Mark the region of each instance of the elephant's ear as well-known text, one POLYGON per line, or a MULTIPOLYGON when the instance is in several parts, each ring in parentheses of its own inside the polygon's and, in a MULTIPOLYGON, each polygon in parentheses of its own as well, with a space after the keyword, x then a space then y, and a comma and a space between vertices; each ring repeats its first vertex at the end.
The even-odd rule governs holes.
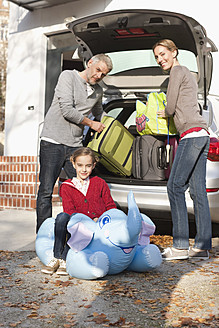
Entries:
POLYGON ((67 228, 71 236, 67 243, 75 252, 78 252, 82 250, 88 246, 92 239, 94 233, 85 226, 82 222, 79 222, 67 228))
POLYGON ((143 218, 141 230, 138 241, 138 244, 144 246, 142 245, 146 245, 150 244, 150 235, 152 235, 155 231, 156 228, 152 221, 147 217, 143 214, 141 214, 143 218))

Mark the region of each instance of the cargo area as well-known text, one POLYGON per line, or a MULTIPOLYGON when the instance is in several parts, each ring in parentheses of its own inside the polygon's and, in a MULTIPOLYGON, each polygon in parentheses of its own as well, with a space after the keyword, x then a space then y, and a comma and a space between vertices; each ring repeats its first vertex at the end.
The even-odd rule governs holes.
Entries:
MULTIPOLYGON (((105 102, 104 110, 108 116, 112 117, 120 122, 129 132, 135 139, 140 136, 136 128, 135 122, 136 114, 136 101, 139 100, 146 102, 147 94, 145 93, 137 93, 138 97, 129 99, 117 99, 110 101, 107 105, 105 102)), ((98 163, 93 173, 101 177, 108 183, 116 183, 124 185, 151 186, 166 186, 168 178, 162 177, 164 178, 155 179, 151 178, 143 180, 142 178, 137 178, 132 175, 134 174, 123 176, 125 175, 115 174, 114 172, 110 171, 102 164, 98 163)), ((84 141, 84 145, 87 146, 94 136, 94 132, 89 130, 86 136, 84 141)), ((164 144, 167 139, 167 135, 161 136, 154 136, 154 138, 157 138, 164 141, 164 144)), ((158 162, 155 166, 159 167, 158 162)), ((157 168, 158 173, 159 175, 159 168, 157 168)))

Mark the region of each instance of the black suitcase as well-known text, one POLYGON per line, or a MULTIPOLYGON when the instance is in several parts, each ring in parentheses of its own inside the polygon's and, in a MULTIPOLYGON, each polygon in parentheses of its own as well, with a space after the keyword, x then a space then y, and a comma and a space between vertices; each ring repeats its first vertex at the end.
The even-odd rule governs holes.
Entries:
POLYGON ((165 180, 166 158, 166 148, 165 144, 166 136, 143 135, 141 136, 137 136, 134 141, 133 144, 132 169, 132 173, 135 178, 146 180, 165 180))

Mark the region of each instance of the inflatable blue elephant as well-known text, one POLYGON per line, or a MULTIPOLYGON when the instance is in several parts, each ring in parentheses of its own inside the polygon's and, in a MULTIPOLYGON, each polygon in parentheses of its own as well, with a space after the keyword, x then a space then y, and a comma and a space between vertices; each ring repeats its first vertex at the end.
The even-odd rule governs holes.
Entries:
MULTIPOLYGON (((157 246, 150 243, 149 236, 153 234, 155 230, 155 226, 151 220, 145 215, 140 213, 135 201, 133 193, 129 191, 128 198, 128 216, 123 211, 116 209, 111 209, 103 213, 99 218, 97 222, 95 222, 85 215, 80 213, 74 214, 69 221, 67 228, 71 235, 68 241, 70 248, 67 255, 66 262, 66 269, 70 276, 82 279, 95 279, 103 277, 108 274, 116 274, 126 270, 143 272, 157 268, 161 264, 162 260, 161 254, 157 246)), ((46 265, 53 256, 54 234, 54 227, 55 219, 49 217, 41 226, 38 232, 36 243, 36 252, 41 261, 46 265)))

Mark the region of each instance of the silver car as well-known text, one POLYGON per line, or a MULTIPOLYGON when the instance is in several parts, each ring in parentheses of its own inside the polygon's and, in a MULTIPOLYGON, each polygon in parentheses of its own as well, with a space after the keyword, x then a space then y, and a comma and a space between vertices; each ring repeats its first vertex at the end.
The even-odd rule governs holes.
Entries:
MULTIPOLYGON (((104 78, 104 109, 107 114, 117 119, 132 132, 135 125, 136 109, 136 99, 144 100, 147 94, 155 91, 159 92, 167 90, 168 80, 168 75, 163 73, 153 57, 152 46, 159 40, 165 38, 173 40, 179 48, 179 61, 181 65, 187 66, 197 79, 198 87, 198 98, 201 112, 208 124, 211 135, 211 141, 207 165, 207 189, 212 221, 218 228, 219 218, 219 123, 218 117, 219 105, 217 96, 214 103, 210 100, 209 91, 211 82, 213 61, 211 53, 218 50, 212 41, 208 39, 205 29, 194 19, 178 13, 150 10, 121 10, 117 11, 105 12, 76 20, 68 24, 68 28, 73 32, 79 45, 78 50, 79 55, 85 62, 93 55, 99 53, 107 53, 113 61, 113 69, 108 76, 104 78)), ((129 190, 133 190, 137 204, 142 211, 153 218, 165 220, 171 218, 170 207, 166 189, 167 181, 148 181, 137 179, 133 177, 122 177, 113 175, 100 167, 98 174, 106 180, 110 187, 113 198, 121 209, 126 210, 127 206, 127 194, 129 190)), ((193 204, 188 191, 186 195, 187 204, 190 220, 194 220, 193 204)), ((218 235, 218 231, 214 228, 214 234, 218 235)))

